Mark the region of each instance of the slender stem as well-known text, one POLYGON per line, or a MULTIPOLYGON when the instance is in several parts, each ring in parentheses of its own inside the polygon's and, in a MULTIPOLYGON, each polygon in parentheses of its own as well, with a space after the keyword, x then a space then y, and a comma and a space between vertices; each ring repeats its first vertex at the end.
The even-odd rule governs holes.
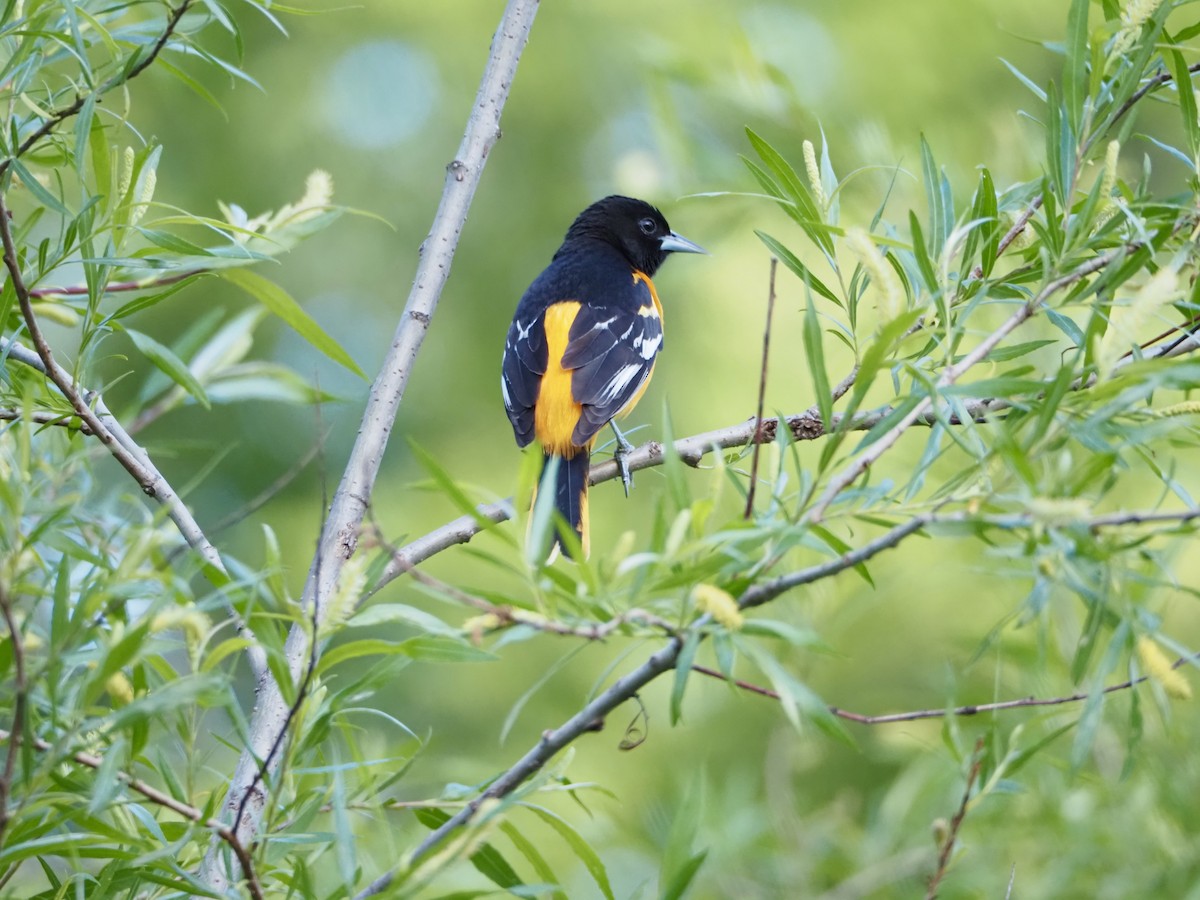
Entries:
MULTIPOLYGON (((874 715, 853 712, 836 706, 829 706, 830 713, 844 720, 867 726, 890 724, 949 717, 967 717, 1016 709, 1047 707, 1071 704, 1085 701, 1092 695, 1087 692, 1077 692, 1073 694, 1049 698, 1026 697, 988 703, 963 705, 950 708, 933 708, 874 715)), ((780 695, 772 689, 739 679, 729 679, 720 671, 701 665, 693 665, 692 670, 707 677, 729 682, 742 690, 775 700, 781 700, 780 695)), ((1102 688, 1101 693, 1110 694, 1128 690, 1149 680, 1149 676, 1144 675, 1102 688)), ((1174 661, 1171 668, 1176 669, 1197 661, 1198 656, 1183 656, 1174 661)))
POLYGON ((977 741, 972 756, 972 760, 959 806, 949 825, 946 836, 940 848, 936 869, 929 881, 925 900, 936 900, 939 886, 948 868, 951 856, 958 834, 967 812, 972 791, 981 771, 984 758, 984 740, 981 736, 977 741))
MULTIPOLYGON (((644 686, 675 665, 682 643, 677 637, 652 655, 637 668, 617 681, 558 728, 544 733, 539 741, 515 764, 498 778, 482 793, 425 838, 405 861, 409 865, 427 854, 451 833, 468 822, 486 800, 507 796, 538 771, 557 753, 583 734, 595 731, 596 725, 618 706, 634 696, 644 686)), ((375 895, 387 889, 399 870, 393 869, 383 874, 357 895, 355 900, 375 895)))

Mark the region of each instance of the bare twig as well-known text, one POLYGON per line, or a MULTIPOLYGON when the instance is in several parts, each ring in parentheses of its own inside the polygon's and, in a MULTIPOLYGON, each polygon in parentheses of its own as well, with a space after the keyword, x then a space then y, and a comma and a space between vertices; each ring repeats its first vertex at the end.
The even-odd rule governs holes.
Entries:
MULTIPOLYGON (((1085 692, 1077 692, 1069 695, 1050 698, 1027 697, 981 704, 973 704, 947 708, 913 710, 894 713, 871 715, 853 712, 836 706, 829 706, 830 713, 839 718, 859 724, 869 726, 943 718, 948 716, 969 717, 987 713, 1019 709, 1065 705, 1086 701, 1092 694, 1085 692)), ((782 699, 778 693, 769 688, 739 679, 728 679, 720 671, 701 665, 693 665, 692 669, 700 674, 719 680, 728 681, 740 689, 774 700, 782 699)), ((1150 676, 1144 675, 1102 688, 1101 694, 1111 694, 1128 690, 1149 680, 1150 676)), ((1171 669, 1177 669, 1200 660, 1198 656, 1181 656, 1171 664, 1171 669)))
POLYGON ((220 520, 209 528, 209 534, 217 534, 242 521, 263 507, 294 482, 304 470, 322 450, 324 437, 321 437, 279 477, 249 501, 220 520))
MULTIPOLYGON (((111 282, 104 284, 102 289, 105 294, 146 290, 173 285, 192 277, 208 273, 207 269, 190 269, 186 271, 154 276, 137 280, 118 282, 111 282)), ((62 287, 52 287, 30 288, 29 295, 36 299, 76 296, 85 296, 91 294, 91 289, 86 283, 62 287)))
MULTIPOLYGON (((212 830, 218 838, 227 843, 243 867, 248 892, 256 900, 264 900, 263 891, 251 863, 251 858, 247 850, 237 839, 233 832, 215 818, 205 816, 201 810, 178 800, 170 795, 123 771, 118 771, 115 776, 124 785, 153 803, 169 810, 182 817, 212 830)), ((102 756, 78 750, 70 756, 75 763, 94 770, 100 769, 104 762, 102 756)), ((0 740, 9 743, 10 753, 21 741, 19 733, 0 731, 0 740)), ((41 752, 48 752, 54 749, 52 745, 41 739, 36 738, 29 743, 35 749, 41 752)))
POLYGON ((762 426, 767 380, 769 352, 773 313, 776 296, 776 278, 778 259, 772 255, 770 262, 769 281, 766 320, 764 331, 757 409, 755 419, 754 442, 750 475, 745 509, 743 518, 749 520, 753 514, 755 493, 761 445, 758 434, 762 426))
POLYGON ((8 746, 2 775, 0 775, 0 847, 4 847, 4 839, 9 821, 9 806, 15 769, 18 740, 23 732, 27 694, 24 648, 23 641, 12 610, 11 601, 6 589, 0 584, 0 613, 9 632, 14 670, 12 720, 11 733, 15 738, 8 746))
POLYGON ((0 407, 0 420, 9 421, 25 421, 42 425, 64 427, 69 429, 76 430, 85 435, 93 434, 88 424, 76 421, 77 417, 72 413, 55 413, 42 410, 32 411, 28 413, 22 410, 10 407, 0 407))
POLYGON ((984 738, 979 738, 976 743, 962 798, 958 808, 950 822, 946 836, 940 848, 936 869, 929 881, 925 900, 936 900, 938 893, 938 887, 946 873, 959 830, 967 812, 972 791, 981 771, 984 757, 984 738))
MULTIPOLYGON (((414 362, 430 324, 451 267, 458 240, 487 157, 499 134, 499 119, 538 8, 538 0, 509 0, 493 41, 481 83, 457 155, 448 167, 441 200, 430 233, 422 246, 413 285, 391 347, 372 386, 355 443, 330 510, 320 547, 314 557, 302 599, 305 608, 312 608, 317 597, 330 597, 346 560, 353 555, 383 455, 414 362)), ((259 678, 257 704, 249 726, 249 738, 227 792, 225 811, 231 817, 244 807, 237 830, 240 839, 250 841, 259 828, 266 799, 254 793, 247 806, 245 800, 262 760, 286 724, 287 704, 278 685, 269 677, 259 678)), ((290 676, 298 682, 305 667, 308 647, 304 628, 293 626, 284 649, 290 676)), ((210 848, 200 869, 200 879, 219 893, 229 882, 214 846, 210 848)))
MULTIPOLYGON (((259 786, 263 784, 277 755, 291 734, 291 727, 308 695, 319 658, 319 632, 323 603, 330 598, 317 594, 311 603, 309 620, 311 633, 309 639, 308 661, 295 697, 289 706, 275 739, 242 797, 231 826, 233 833, 237 833, 250 798, 259 795, 259 786)), ((318 548, 322 542, 327 522, 324 511, 328 508, 327 482, 325 476, 324 440, 325 430, 322 424, 320 400, 314 402, 314 414, 319 437, 315 444, 315 455, 321 457, 319 466, 321 493, 318 518, 318 548)), ((319 377, 316 386, 319 395, 319 377)), ((321 583, 318 572, 317 584, 321 583)))

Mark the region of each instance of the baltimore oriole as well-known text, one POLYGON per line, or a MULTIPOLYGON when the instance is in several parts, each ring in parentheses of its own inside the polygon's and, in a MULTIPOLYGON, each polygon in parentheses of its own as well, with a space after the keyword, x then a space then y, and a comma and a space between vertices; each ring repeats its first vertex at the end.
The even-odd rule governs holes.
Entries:
POLYGON ((663 338, 663 309, 651 278, 671 252, 704 253, 703 248, 673 232, 660 211, 642 200, 612 195, 589 206, 574 221, 548 267, 535 279, 520 300, 506 338, 501 382, 504 404, 520 448, 539 440, 546 465, 558 458, 553 488, 556 509, 578 534, 586 557, 589 549, 588 474, 591 449, 601 428, 610 423, 618 442, 617 458, 627 493, 631 479, 624 456, 632 447, 612 420, 631 411, 647 388, 663 338))

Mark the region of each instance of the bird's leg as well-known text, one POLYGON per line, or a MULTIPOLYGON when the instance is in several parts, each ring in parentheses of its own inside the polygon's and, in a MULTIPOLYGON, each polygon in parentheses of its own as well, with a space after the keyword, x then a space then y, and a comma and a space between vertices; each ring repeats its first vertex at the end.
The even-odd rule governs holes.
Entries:
POLYGON ((614 419, 609 421, 618 446, 614 452, 614 459, 617 463, 626 497, 628 498, 630 489, 632 485, 632 475, 629 468, 627 457, 634 449, 633 445, 625 436, 617 426, 614 419))

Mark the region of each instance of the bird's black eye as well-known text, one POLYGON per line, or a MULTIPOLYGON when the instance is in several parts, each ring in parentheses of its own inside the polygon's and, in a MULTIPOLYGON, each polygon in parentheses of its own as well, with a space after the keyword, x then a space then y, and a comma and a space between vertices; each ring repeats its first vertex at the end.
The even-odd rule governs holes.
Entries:
POLYGON ((642 232, 647 235, 653 235, 657 230, 657 224, 653 218, 647 217, 639 221, 638 225, 642 232))

